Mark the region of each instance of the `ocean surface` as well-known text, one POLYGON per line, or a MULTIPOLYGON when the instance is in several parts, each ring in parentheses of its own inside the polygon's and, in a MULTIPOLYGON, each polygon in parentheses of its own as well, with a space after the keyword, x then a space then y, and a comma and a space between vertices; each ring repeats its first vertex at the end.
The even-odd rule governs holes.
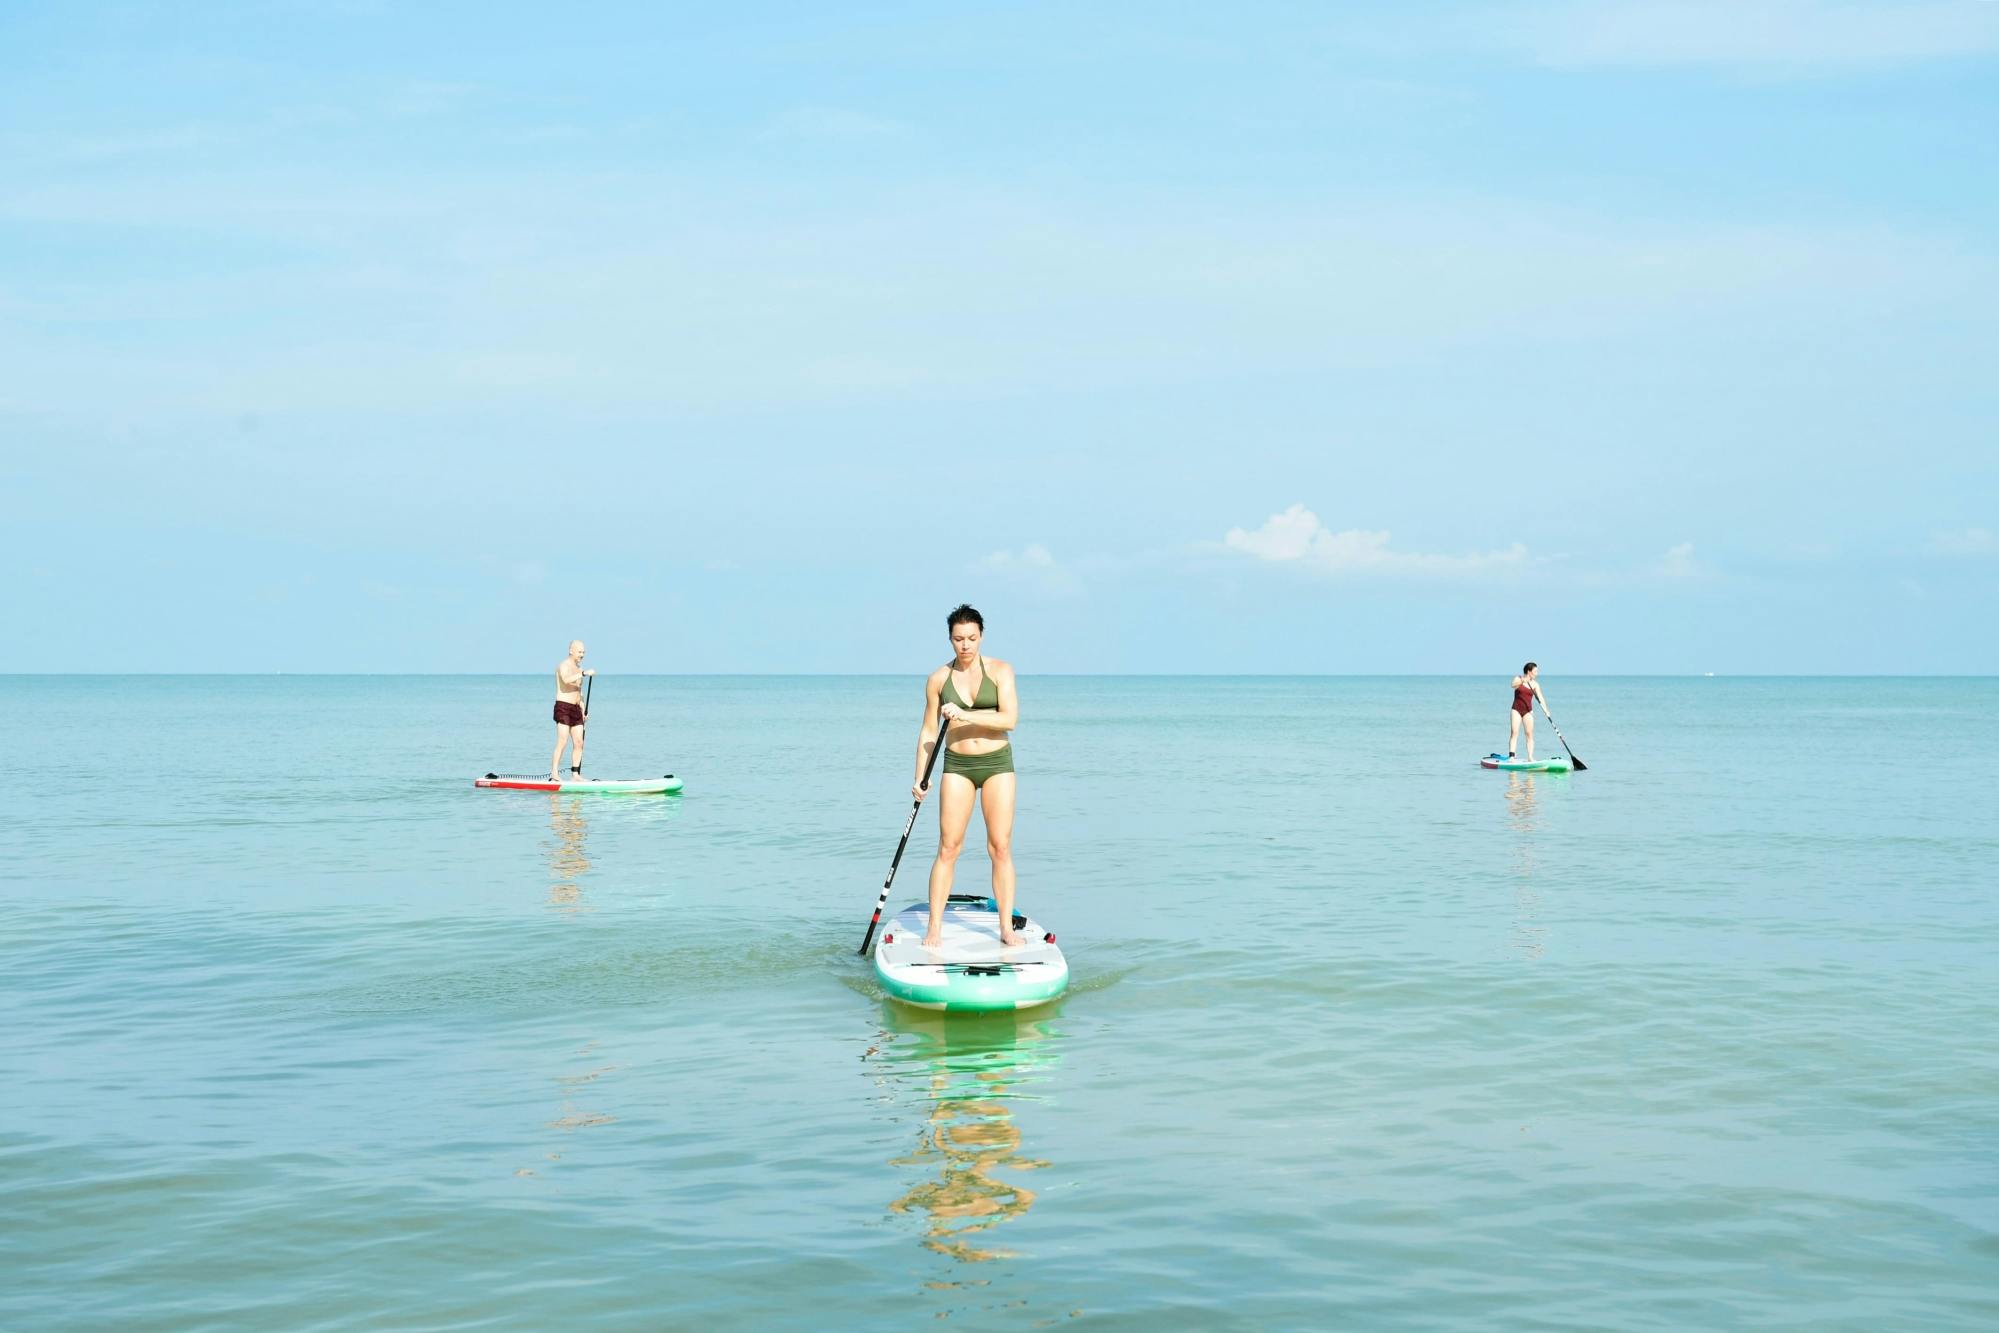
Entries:
MULTIPOLYGON (((553 731, 544 676, 0 678, 17 750, 0 862, 0 1328, 21 1329, 819 1329, 939 1321, 966 1328, 1994 1328, 1999 1305, 1999 679, 1563 679, 1544 684, 1587 773, 1506 776, 1475 765, 1504 741, 1507 678, 1023 678, 1017 851, 1023 906, 1059 932, 1076 980, 1063 1002, 1025 1017, 942 1019, 885 1003, 856 950, 908 808, 919 678, 619 678, 598 677, 587 768, 597 776, 683 775, 683 797, 565 797, 473 789, 477 773, 545 769, 553 731)), ((920 897, 935 833, 926 809, 890 905, 920 897)), ((987 882, 976 822, 959 883, 987 882)))

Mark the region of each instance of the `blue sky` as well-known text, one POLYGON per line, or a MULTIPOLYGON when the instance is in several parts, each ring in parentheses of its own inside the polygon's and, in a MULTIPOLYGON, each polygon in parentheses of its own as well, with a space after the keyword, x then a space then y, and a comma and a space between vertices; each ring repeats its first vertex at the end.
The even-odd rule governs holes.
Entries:
POLYGON ((1652 0, 1475 4, 528 6, 268 0, 234 4, 8 4, 0 18, 0 670, 538 670, 581 634, 605 671, 912 671, 945 654, 942 611, 965 598, 987 611, 990 647, 1030 671, 1506 672, 1527 656, 1571 672, 1994 672, 1999 649, 1999 5, 1985 0, 1652 0))

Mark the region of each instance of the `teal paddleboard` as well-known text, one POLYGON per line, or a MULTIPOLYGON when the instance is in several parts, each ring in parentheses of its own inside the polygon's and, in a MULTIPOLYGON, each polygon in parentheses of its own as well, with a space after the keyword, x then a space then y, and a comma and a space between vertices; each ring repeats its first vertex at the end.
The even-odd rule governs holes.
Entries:
POLYGON ((1068 967, 1051 931, 1016 913, 1016 929, 1023 942, 1012 947, 1000 944, 997 906, 989 896, 953 895, 942 916, 940 945, 932 950, 921 943, 927 924, 927 905, 919 902, 904 909, 887 922, 874 954, 875 974, 885 993, 899 1002, 925 1009, 951 1011, 1025 1010, 1056 1000, 1068 987, 1068 967))
POLYGON ((684 781, 671 774, 656 778, 618 780, 607 779, 573 778, 555 781, 532 775, 502 775, 489 773, 474 781, 477 788, 512 790, 523 790, 567 794, 672 794, 681 792, 684 781))
POLYGON ((1544 772, 1572 772, 1572 765, 1567 758, 1542 759, 1538 760, 1514 759, 1495 753, 1482 758, 1479 762, 1483 768, 1511 771, 1544 772))

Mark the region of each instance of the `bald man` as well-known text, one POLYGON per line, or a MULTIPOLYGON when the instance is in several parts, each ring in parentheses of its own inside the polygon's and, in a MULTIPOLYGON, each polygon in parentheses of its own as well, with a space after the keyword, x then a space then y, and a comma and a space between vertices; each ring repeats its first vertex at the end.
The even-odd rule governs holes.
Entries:
POLYGON ((573 746, 569 773, 580 780, 584 748, 584 730, 587 718, 583 702, 584 679, 594 676, 594 670, 585 670, 581 664, 586 651, 584 643, 579 640, 570 642, 567 657, 555 668, 556 692, 553 714, 557 729, 557 738, 551 761, 550 782, 561 781, 561 762, 565 745, 573 746))

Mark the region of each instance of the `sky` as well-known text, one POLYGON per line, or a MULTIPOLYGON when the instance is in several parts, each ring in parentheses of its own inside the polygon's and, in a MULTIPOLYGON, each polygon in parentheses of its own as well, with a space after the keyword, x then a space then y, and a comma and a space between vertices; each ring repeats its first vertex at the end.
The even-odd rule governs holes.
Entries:
POLYGON ((605 672, 918 672, 947 656, 945 612, 966 600, 986 613, 988 648, 1026 673, 1499 673, 1535 657, 1547 673, 1995 673, 1999 652, 1999 4, 1988 0, 1521 0, 1517 3, 513 4, 281 0, 163 4, 9 1, 0 25, 0 672, 546 671, 575 636, 605 672))

